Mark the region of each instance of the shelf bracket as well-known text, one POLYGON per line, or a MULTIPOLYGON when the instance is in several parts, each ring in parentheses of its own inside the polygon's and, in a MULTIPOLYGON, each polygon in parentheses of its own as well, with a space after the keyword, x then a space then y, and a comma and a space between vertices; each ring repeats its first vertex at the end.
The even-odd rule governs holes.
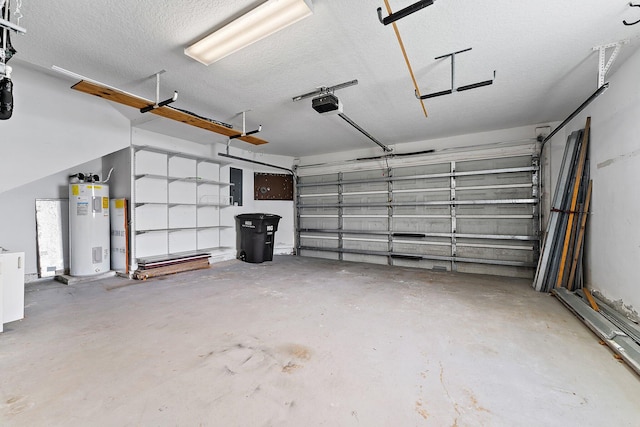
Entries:
POLYGON ((155 72, 156 82, 156 95, 155 104, 144 107, 140 109, 140 113, 146 113, 155 109, 161 107, 165 106, 174 102, 178 99, 178 92, 174 90, 174 93, 172 97, 162 101, 161 102, 159 98, 160 88, 160 75, 166 72, 166 70, 162 70, 156 73, 155 72))
POLYGON ((416 89, 415 94, 416 98, 422 100, 455 93, 473 89, 485 86, 491 85, 495 79, 496 71, 493 72, 493 79, 462 86, 456 88, 455 83, 455 55, 472 50, 472 48, 468 48, 462 50, 439 56, 433 59, 437 60, 449 57, 451 58, 451 89, 423 95, 420 95, 416 89))
POLYGON ((593 51, 599 51, 598 81, 598 89, 604 85, 606 76, 617 57, 623 45, 628 43, 630 41, 627 39, 599 46, 593 47, 593 51), (609 49, 614 49, 610 56, 608 60, 606 58, 607 50, 611 50, 609 49))
POLYGON ((416 12, 433 4, 435 0, 421 0, 398 11, 394 13, 392 13, 386 17, 382 18, 382 8, 377 8, 377 12, 379 20, 385 26, 396 21, 416 12))
POLYGON ((247 132, 246 129, 246 112, 248 111, 243 111, 242 114, 242 133, 235 135, 230 136, 229 138, 229 142, 227 145, 227 151, 229 146, 230 140, 239 138, 251 135, 258 133, 262 130, 262 125, 259 125, 258 128, 252 131, 247 132))

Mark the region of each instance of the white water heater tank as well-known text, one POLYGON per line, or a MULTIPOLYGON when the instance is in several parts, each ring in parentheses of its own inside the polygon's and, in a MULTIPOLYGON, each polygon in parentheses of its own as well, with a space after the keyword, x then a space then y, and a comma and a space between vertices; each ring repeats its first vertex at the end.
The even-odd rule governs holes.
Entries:
POLYGON ((110 271, 110 229, 109 206, 109 186, 99 182, 79 182, 69 184, 69 238, 70 272, 71 276, 86 276, 104 273, 110 271))

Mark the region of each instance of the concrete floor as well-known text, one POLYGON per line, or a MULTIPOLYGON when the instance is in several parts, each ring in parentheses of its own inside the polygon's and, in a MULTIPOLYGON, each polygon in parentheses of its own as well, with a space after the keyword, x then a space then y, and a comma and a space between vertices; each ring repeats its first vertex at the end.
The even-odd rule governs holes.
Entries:
POLYGON ((478 276, 280 256, 272 262, 256 265, 232 261, 215 265, 212 269, 138 282, 117 278, 70 286, 46 281, 27 286, 25 320, 7 324, 0 338, 0 426, 484 426, 638 426, 640 422, 640 379, 599 343, 597 338, 553 297, 534 292, 526 280, 478 276))

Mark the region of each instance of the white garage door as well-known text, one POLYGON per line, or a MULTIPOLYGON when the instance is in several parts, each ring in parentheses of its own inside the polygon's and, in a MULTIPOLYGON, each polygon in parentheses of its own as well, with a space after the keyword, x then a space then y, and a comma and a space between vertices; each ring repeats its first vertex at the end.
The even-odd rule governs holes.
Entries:
POLYGON ((407 157, 328 165, 299 167, 296 198, 297 214, 297 254, 304 256, 313 256, 351 261, 389 264, 443 270, 524 277, 533 277, 539 250, 539 166, 534 143, 515 146, 407 157))

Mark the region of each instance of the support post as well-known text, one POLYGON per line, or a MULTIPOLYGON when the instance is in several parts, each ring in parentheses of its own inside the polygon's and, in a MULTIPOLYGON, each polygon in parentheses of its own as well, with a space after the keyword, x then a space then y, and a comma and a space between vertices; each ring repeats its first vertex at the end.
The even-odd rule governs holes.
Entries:
POLYGON ((343 239, 344 221, 343 214, 344 214, 342 205, 343 203, 343 192, 344 190, 342 180, 343 182, 343 173, 339 171, 338 176, 338 238, 339 260, 343 262, 343 239))
POLYGON ((457 230, 456 209, 456 203, 452 203, 456 201, 456 180, 455 176, 456 168, 456 162, 452 160, 450 168, 451 175, 450 180, 450 201, 452 202, 450 206, 451 224, 451 271, 457 271, 457 265, 455 259, 457 255, 457 239, 456 234, 457 230))

